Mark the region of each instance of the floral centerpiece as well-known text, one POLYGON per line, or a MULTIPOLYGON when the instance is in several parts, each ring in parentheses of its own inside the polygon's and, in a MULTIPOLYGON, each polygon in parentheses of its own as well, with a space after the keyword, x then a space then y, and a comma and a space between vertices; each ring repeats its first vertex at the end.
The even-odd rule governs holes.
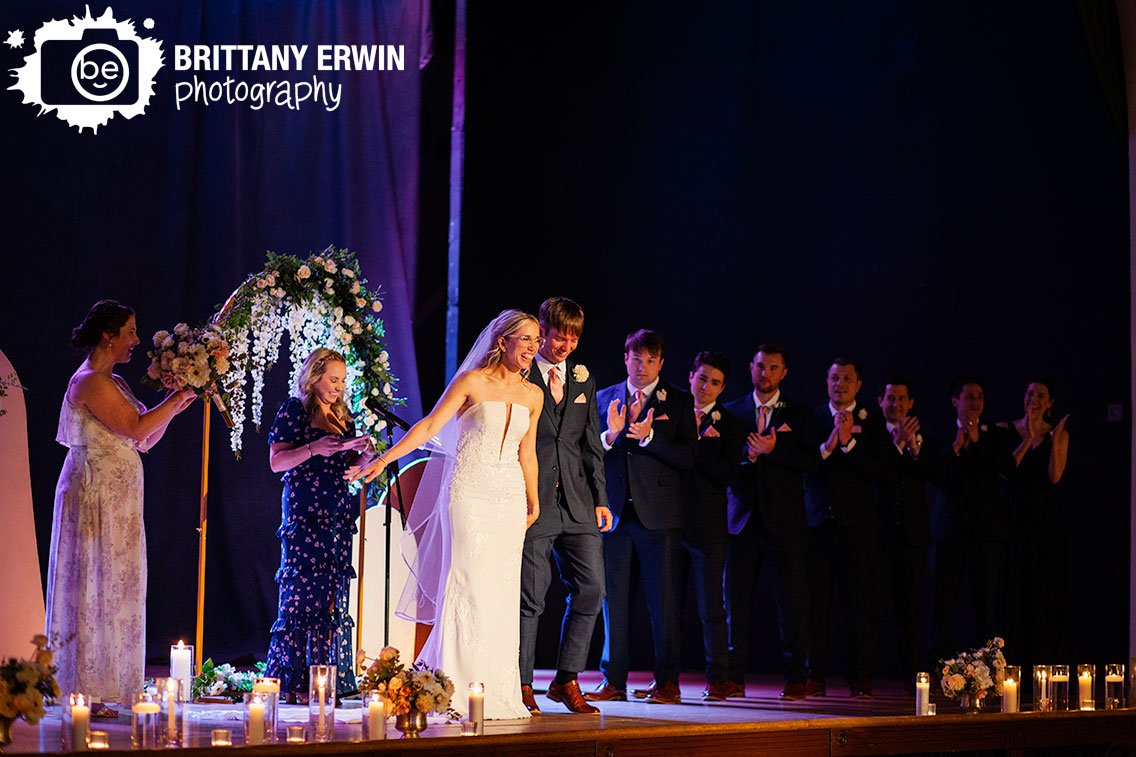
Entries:
POLYGON ((991 694, 1002 696, 1006 662, 1003 655, 1004 640, 1000 637, 995 637, 982 646, 969 651, 961 652, 952 658, 940 661, 942 691, 948 698, 961 700, 963 706, 976 710, 981 707, 982 699, 991 694))
POLYGON ((147 353, 151 359, 145 381, 155 388, 175 391, 190 388, 199 396, 212 398, 230 428, 234 425, 227 409, 231 383, 227 375, 232 369, 229 361, 230 345, 219 329, 210 325, 191 329, 186 323, 179 323, 170 331, 162 330, 155 333, 152 340, 154 348, 147 353))
POLYGON ((211 659, 207 659, 203 662, 201 675, 195 676, 192 683, 192 695, 195 700, 204 697, 214 697, 230 699, 235 702, 242 700, 244 694, 252 691, 256 678, 263 676, 266 669, 266 663, 258 662, 252 671, 239 671, 230 664, 215 665, 211 659))
POLYGON ((35 650, 30 658, 24 659, 11 658, 0 665, 0 722, 0 746, 6 740, 7 728, 15 719, 21 718, 30 723, 37 723, 45 714, 45 705, 54 703, 55 698, 60 696, 60 688, 54 676, 57 669, 53 662, 53 651, 49 648, 47 636, 35 635, 32 640, 35 650))
POLYGON ((359 657, 364 667, 360 688, 377 690, 387 704, 387 712, 397 717, 416 712, 424 714, 441 713, 452 719, 460 717, 450 706, 455 687, 452 680, 439 669, 431 669, 420 660, 409 667, 401 663, 399 650, 389 646, 382 649, 377 658, 369 660, 361 650, 359 657))

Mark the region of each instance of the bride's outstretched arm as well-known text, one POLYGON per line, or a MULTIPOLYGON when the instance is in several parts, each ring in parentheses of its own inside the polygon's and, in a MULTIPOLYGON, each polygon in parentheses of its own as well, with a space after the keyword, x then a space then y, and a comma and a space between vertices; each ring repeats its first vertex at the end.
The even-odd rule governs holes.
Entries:
POLYGON ((539 516, 540 512, 538 489, 538 460, 536 452, 536 434, 539 418, 543 405, 543 395, 542 393, 535 408, 530 408, 529 428, 522 440, 519 449, 518 455, 525 483, 528 512, 526 520, 526 528, 534 523, 539 516))
POLYGON ((399 442, 369 463, 349 467, 344 476, 349 482, 362 478, 369 483, 380 475, 390 462, 418 448, 434 437, 468 400, 472 383, 476 380, 472 372, 467 372, 455 377, 431 412, 411 427, 399 442))

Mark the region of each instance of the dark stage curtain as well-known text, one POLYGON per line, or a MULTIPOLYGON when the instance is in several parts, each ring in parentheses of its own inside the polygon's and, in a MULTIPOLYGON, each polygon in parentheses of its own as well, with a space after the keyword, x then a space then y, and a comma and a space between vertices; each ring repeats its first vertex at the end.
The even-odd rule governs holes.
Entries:
MULTIPOLYGON (((357 251, 366 277, 381 289, 392 364, 412 418, 420 409, 412 325, 415 304, 419 193, 420 81, 427 0, 388 2, 351 0, 138 2, 114 2, 115 18, 133 18, 141 35, 162 39, 165 58, 148 112, 129 121, 117 117, 95 134, 79 131, 22 103, 17 92, 4 92, 5 178, 3 269, 0 278, 0 341, 26 383, 33 482, 42 566, 46 568, 54 485, 65 451, 53 442, 60 404, 68 378, 82 358, 68 346, 69 331, 94 300, 110 296, 135 306, 142 338, 179 321, 204 321, 249 272, 262 269, 266 250, 304 255, 332 244, 357 251), (174 44, 309 44, 303 72, 197 72, 203 80, 320 80, 343 85, 340 106, 331 112, 311 101, 298 110, 270 106, 257 111, 240 104, 175 104, 174 81, 192 81, 193 71, 174 71, 174 44), (404 71, 314 71, 316 44, 404 45, 404 71), (152 32, 141 28, 146 17, 155 20, 152 32)), ((266 434, 287 383, 287 358, 267 380, 264 429, 246 428, 244 459, 234 460, 222 423, 213 423, 205 653, 220 660, 247 654, 263 656, 275 611, 281 483, 267 468, 266 434)), ((198 483, 201 441, 201 405, 175 420, 162 443, 144 458, 149 565, 148 652, 151 660, 163 660, 170 641, 194 636, 198 483)), ((3 66, 14 69, 32 49, 31 36, 45 20, 82 14, 82 3, 37 1, 5 4, 6 29, 23 29, 28 41, 20 51, 3 47, 3 66)), ((122 372, 146 402, 160 397, 139 384, 147 363, 144 343, 122 372)))

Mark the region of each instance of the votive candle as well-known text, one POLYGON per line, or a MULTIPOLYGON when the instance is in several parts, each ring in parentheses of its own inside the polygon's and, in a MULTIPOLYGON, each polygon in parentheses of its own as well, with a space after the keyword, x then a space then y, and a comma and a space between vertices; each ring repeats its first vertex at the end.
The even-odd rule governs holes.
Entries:
POLYGON ((231 729, 225 728, 212 729, 211 736, 211 745, 217 747, 226 746, 232 746, 232 733, 231 729))
POLYGON ((87 745, 90 750, 100 751, 109 749, 109 739, 107 731, 97 730, 89 730, 87 738, 87 745))

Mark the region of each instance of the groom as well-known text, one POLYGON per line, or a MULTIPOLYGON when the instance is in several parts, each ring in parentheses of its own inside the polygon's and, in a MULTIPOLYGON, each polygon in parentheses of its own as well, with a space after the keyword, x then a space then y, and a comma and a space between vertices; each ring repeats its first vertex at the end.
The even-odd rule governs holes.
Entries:
POLYGON ((568 356, 576 349, 585 318, 581 306, 569 299, 556 296, 545 301, 538 312, 542 344, 528 378, 545 392, 544 406, 537 427, 539 517, 527 531, 522 555, 520 630, 520 672, 522 701, 531 713, 540 714, 532 688, 537 629, 551 579, 550 554, 555 556, 560 575, 569 592, 559 646, 556 677, 546 695, 578 714, 598 714, 599 710, 584 700, 576 676, 585 667, 590 641, 604 595, 604 564, 601 531, 610 531, 613 517, 606 504, 605 482, 594 379, 583 365, 567 362, 568 356))

